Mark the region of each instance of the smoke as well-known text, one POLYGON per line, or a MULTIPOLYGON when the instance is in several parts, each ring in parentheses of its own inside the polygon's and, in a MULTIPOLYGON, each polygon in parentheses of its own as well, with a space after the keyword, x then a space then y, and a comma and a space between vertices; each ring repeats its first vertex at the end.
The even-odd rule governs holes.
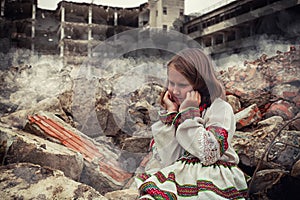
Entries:
MULTIPOLYGON (((156 82, 163 85, 166 80, 166 71, 164 66, 171 55, 186 47, 201 47, 189 38, 178 33, 169 32, 166 34, 155 29, 146 34, 144 30, 137 30, 125 32, 105 41, 99 46, 94 49, 92 58, 86 58, 81 66, 70 65, 65 65, 63 59, 58 56, 34 55, 28 50, 17 49, 10 53, 5 63, 9 63, 9 67, 5 66, 1 72, 1 76, 6 86, 1 93, 1 102, 8 102, 18 105, 18 109, 25 109, 33 107, 38 102, 47 98, 56 96, 61 93, 68 90, 74 90, 74 95, 73 104, 77 108, 73 110, 75 119, 82 125, 86 125, 85 134, 94 134, 102 135, 103 131, 98 121, 95 105, 96 105, 96 94, 99 88, 104 88, 106 95, 110 95, 112 102, 108 103, 114 116, 115 122, 122 118, 124 113, 115 103, 119 97, 121 99, 125 96, 135 91, 148 83, 156 82), (111 80, 110 85, 100 85, 99 79, 111 80), (149 55, 145 55, 148 51, 149 55)), ((255 48, 246 51, 242 53, 225 54, 215 60, 216 63, 219 68, 226 68, 232 66, 238 66, 242 68, 245 60, 250 61, 257 60, 263 53, 270 57, 276 54, 277 51, 287 51, 290 45, 289 41, 280 40, 264 35, 255 40, 244 44, 246 46, 254 43, 255 48)), ((128 153, 124 159, 125 168, 132 160, 136 160, 137 155, 128 153)), ((128 170, 132 171, 136 164, 128 166, 128 170)), ((119 127, 124 133, 126 131, 120 122, 119 127)))
POLYGON ((31 51, 22 49, 14 49, 14 53, 10 53, 10 67, 2 71, 3 84, 7 87, 2 87, 2 94, 11 94, 5 96, 1 95, 3 100, 4 99, 12 104, 18 105, 18 110, 31 108, 38 102, 44 99, 55 96, 63 92, 72 88, 72 80, 69 74, 70 72, 63 64, 63 60, 57 56, 37 55, 32 55, 31 51))
MULTIPOLYGON (((299 7, 298 7, 288 9, 279 11, 275 14, 267 15, 258 19, 253 25, 253 30, 254 35, 243 39, 239 41, 232 41, 225 45, 232 46, 235 50, 230 53, 225 53, 215 58, 216 63, 219 68, 225 69, 232 66, 244 67, 244 61, 253 61, 261 57, 262 53, 270 57, 275 56, 278 51, 284 52, 288 51, 291 45, 299 45, 300 25, 300 20, 299 7)), ((272 10, 274 8, 270 7, 268 8, 272 10)))
POLYGON ((225 70, 229 67, 237 66, 241 68, 242 68, 246 65, 244 65, 245 61, 254 61, 258 59, 263 55, 267 55, 268 58, 275 56, 280 52, 284 52, 288 51, 291 45, 300 45, 298 44, 294 44, 290 41, 278 38, 274 38, 273 36, 263 35, 255 37, 254 37, 250 39, 251 40, 245 42, 245 41, 240 44, 240 46, 244 46, 248 48, 240 52, 236 53, 225 53, 215 58, 215 60, 218 70, 225 70))
MULTIPOLYGON (((81 67, 79 71, 78 76, 75 80, 74 91, 74 105, 85 105, 77 108, 74 116, 78 121, 85 123, 87 120, 95 126, 89 126, 90 130, 84 130, 90 134, 99 133, 104 133, 100 125, 96 126, 97 122, 97 118, 89 116, 97 116, 95 112, 95 97, 97 89, 96 79, 113 79, 112 90, 112 94, 115 99, 124 98, 124 95, 133 92, 138 88, 146 84, 150 81, 156 80, 161 83, 165 81, 166 74, 163 68, 163 64, 167 61, 166 58, 184 48, 191 47, 201 47, 196 41, 191 40, 187 36, 175 31, 164 31, 161 29, 152 28, 147 30, 141 29, 128 30, 113 36, 102 43, 93 50, 93 57, 87 60, 81 67), (83 89, 83 85, 88 86, 89 90, 83 89), (144 55, 149 53, 148 57, 144 55)), ((123 118, 122 113, 115 112, 113 116, 116 122, 123 118)))

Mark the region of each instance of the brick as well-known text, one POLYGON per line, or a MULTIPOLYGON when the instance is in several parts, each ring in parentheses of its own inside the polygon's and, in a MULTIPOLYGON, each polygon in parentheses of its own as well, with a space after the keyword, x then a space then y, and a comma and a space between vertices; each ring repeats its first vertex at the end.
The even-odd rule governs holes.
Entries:
POLYGON ((240 129, 246 126, 248 126, 260 120, 262 117, 261 113, 257 105, 256 104, 252 104, 252 105, 246 108, 235 114, 236 122, 237 129, 240 129))

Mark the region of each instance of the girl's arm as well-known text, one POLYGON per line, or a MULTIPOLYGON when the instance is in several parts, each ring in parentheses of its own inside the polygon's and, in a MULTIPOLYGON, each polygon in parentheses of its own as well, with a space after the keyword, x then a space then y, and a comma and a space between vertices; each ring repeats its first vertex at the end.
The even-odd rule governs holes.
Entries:
POLYGON ((162 97, 162 104, 165 110, 159 112, 160 121, 159 121, 152 125, 152 132, 154 139, 154 143, 152 150, 154 160, 159 160, 162 166, 162 167, 167 166, 171 164, 177 160, 183 152, 183 150, 176 139, 175 134, 175 127, 173 121, 176 117, 178 113, 178 106, 173 99, 170 93, 166 90, 162 97))
POLYGON ((181 119, 182 123, 178 127, 176 133, 176 137, 180 145, 187 151, 201 160, 203 164, 208 165, 212 164, 219 160, 220 158, 228 148, 233 134, 235 130, 235 120, 234 115, 232 109, 230 105, 224 101, 220 99, 216 99, 211 106, 207 111, 203 119, 193 108, 181 113, 181 119))
POLYGON ((159 121, 152 125, 152 131, 154 139, 154 145, 153 147, 157 153, 162 166, 163 167, 167 166, 173 163, 182 155, 184 150, 180 145, 177 140, 175 136, 175 126, 173 125, 167 125, 162 122, 163 121, 159 121))

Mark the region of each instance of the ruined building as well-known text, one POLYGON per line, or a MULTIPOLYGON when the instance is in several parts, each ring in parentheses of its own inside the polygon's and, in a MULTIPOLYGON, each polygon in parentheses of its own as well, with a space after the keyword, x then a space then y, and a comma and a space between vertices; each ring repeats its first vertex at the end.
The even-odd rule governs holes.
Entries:
POLYGON ((38 8, 37 0, 0 0, 0 31, 0 52, 7 52, 12 48, 22 48, 31 49, 33 53, 44 54, 56 54, 62 56, 90 56, 93 48, 103 41, 112 36, 127 30, 138 28, 158 27, 167 30, 177 30, 197 41, 213 55, 225 53, 236 53, 251 48, 255 48, 257 36, 264 34, 277 36, 287 40, 298 41, 300 33, 300 0, 221 0, 215 5, 202 11, 198 16, 184 16, 184 0, 152 0, 133 8, 110 7, 91 3, 78 3, 62 1, 58 4, 56 10, 52 11, 38 8))
POLYGON ((184 24, 184 32, 193 39, 197 41, 208 51, 217 56, 222 54, 235 53, 250 49, 255 49, 258 45, 258 41, 260 36, 264 35, 269 38, 289 41, 292 43, 299 43, 300 33, 300 0, 224 0, 204 10, 202 10, 198 17, 195 17, 184 24))
POLYGON ((37 0, 1 0, 1 16, 0 20, 1 32, 0 36, 1 52, 7 52, 11 47, 31 49, 34 52, 45 54, 59 54, 62 56, 71 56, 73 55, 90 56, 92 48, 111 36, 130 29, 148 27, 160 27, 166 29, 173 29, 173 22, 183 16, 184 10, 184 0, 177 1, 171 0, 152 0, 137 7, 131 8, 112 7, 87 3, 78 3, 62 1, 58 4, 56 10, 53 11, 41 9, 37 7, 37 0))
POLYGON ((179 20, 179 21, 183 21, 184 17, 184 0, 149 0, 149 8, 150 12, 149 17, 149 26, 152 27, 158 27, 162 28, 166 30, 172 29, 179 30, 183 27, 182 26, 178 27, 173 23, 179 20))

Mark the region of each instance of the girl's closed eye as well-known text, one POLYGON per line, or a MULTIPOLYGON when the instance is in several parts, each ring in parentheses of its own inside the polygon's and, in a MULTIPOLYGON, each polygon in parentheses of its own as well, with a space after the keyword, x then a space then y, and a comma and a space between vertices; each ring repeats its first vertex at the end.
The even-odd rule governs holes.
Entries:
POLYGON ((175 83, 171 81, 169 81, 169 85, 173 87, 175 86, 175 83))
POLYGON ((190 86, 187 84, 178 84, 178 87, 183 88, 190 86))
MULTIPOLYGON (((178 83, 177 86, 181 88, 184 88, 189 86, 189 84, 182 83, 178 83)), ((174 82, 170 81, 169 80, 169 85, 173 87, 176 85, 174 82)))

